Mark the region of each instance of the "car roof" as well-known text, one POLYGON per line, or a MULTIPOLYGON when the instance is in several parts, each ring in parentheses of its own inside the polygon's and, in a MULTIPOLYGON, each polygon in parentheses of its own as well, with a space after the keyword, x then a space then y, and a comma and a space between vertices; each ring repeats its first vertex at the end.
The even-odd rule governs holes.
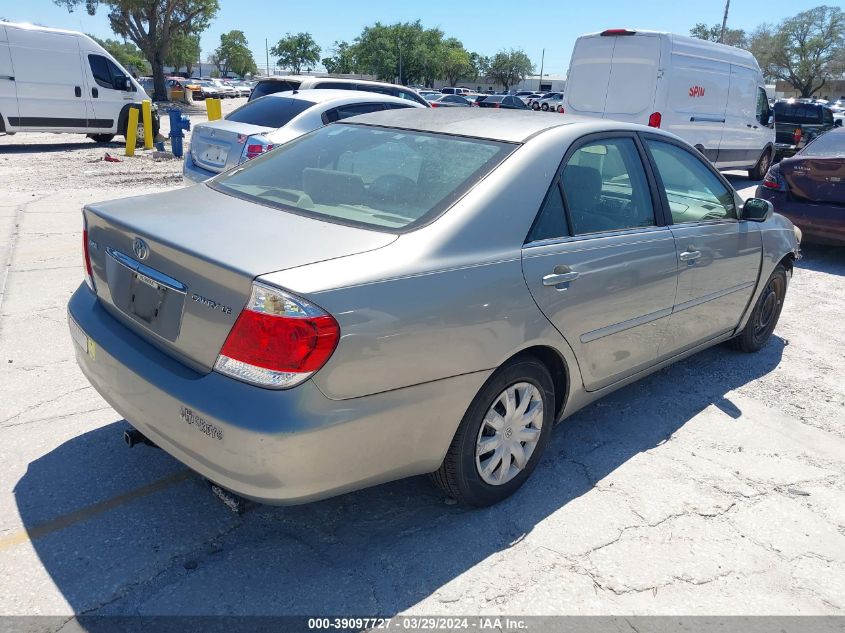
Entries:
POLYGON ((335 89, 304 89, 306 90, 283 91, 263 96, 261 99, 284 98, 306 100, 313 103, 322 103, 332 101, 342 101, 357 102, 361 101, 376 102, 399 103, 405 105, 421 105, 416 101, 370 91, 335 89))
POLYGON ((377 86, 388 86, 396 88, 404 88, 406 87, 390 83, 370 80, 341 77, 305 75, 289 75, 287 76, 273 76, 260 78, 256 81, 295 81, 301 83, 310 80, 329 81, 352 84, 365 84, 377 86))

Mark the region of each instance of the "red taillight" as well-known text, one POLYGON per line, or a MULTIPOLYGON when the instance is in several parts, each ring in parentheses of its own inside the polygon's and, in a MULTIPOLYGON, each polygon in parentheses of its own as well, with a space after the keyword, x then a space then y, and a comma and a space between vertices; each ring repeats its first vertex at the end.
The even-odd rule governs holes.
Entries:
POLYGON ((793 133, 793 141, 796 145, 801 142, 802 136, 802 129, 800 128, 796 128, 793 133))
POLYGON ((250 301, 238 317, 225 342, 215 365, 215 369, 232 377, 264 386, 280 388, 291 387, 302 382, 326 363, 334 351, 340 336, 340 327, 333 317, 310 302, 282 291, 254 283, 250 301))
POLYGON ((763 187, 774 190, 786 191, 787 189, 785 182, 782 178, 779 169, 774 165, 766 174, 761 184, 763 187))
POLYGON ((601 32, 601 36, 623 36, 632 35, 636 34, 636 31, 627 29, 608 29, 601 32))
POLYGON ((85 280, 90 289, 93 291, 95 290, 92 265, 90 260, 89 243, 87 225, 85 225, 82 232, 83 248, 84 263, 86 275, 85 280))
POLYGON ((662 120, 662 116, 660 112, 653 112, 649 117, 648 122, 648 126, 655 128, 660 128, 662 120))
POLYGON ((273 149, 275 145, 269 144, 247 144, 246 149, 246 156, 247 160, 249 160, 259 156, 273 149))
POLYGON ((435 102, 430 102, 429 104, 431 108, 440 107, 438 106, 440 105, 435 102))

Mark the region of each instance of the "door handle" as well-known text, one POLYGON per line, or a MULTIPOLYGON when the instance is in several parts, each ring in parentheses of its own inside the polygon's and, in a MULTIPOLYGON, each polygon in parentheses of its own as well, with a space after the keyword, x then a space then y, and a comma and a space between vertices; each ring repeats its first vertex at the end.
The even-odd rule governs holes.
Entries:
POLYGON ((560 284, 567 283, 575 280, 579 277, 579 273, 575 271, 569 271, 571 272, 559 273, 554 273, 546 275, 542 278, 543 286, 556 286, 560 284))
POLYGON ((77 86, 76 86, 74 90, 76 98, 77 97, 81 97, 82 92, 81 87, 77 86))
POLYGON ((701 258, 701 251, 685 251, 679 254, 679 259, 682 261, 686 261, 691 262, 697 260, 701 258))
POLYGON ((96 88, 92 88, 92 97, 94 98, 98 98, 98 89, 96 88))

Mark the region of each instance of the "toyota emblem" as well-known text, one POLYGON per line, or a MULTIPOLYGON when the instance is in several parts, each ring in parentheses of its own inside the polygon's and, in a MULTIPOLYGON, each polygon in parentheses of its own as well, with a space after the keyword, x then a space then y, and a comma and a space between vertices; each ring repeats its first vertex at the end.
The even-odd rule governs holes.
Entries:
POLYGON ((143 260, 147 258, 149 254, 149 248, 146 242, 140 238, 136 237, 133 242, 133 251, 138 260, 143 260))

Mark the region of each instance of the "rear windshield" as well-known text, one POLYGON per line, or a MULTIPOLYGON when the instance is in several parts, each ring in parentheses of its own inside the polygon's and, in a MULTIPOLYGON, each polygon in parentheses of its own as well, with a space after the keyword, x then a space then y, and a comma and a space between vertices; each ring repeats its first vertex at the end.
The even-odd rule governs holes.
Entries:
POLYGON ((293 99, 286 97, 272 96, 250 101, 227 116, 226 120, 274 128, 280 128, 288 123, 295 117, 314 105, 314 102, 301 99, 293 99))
POLYGON ((270 81, 262 81, 256 84, 250 96, 250 101, 260 97, 279 92, 295 90, 299 88, 301 82, 294 80, 274 80, 270 81))
POLYGON ((334 222, 393 232, 404 232, 435 218, 493 169, 515 148, 514 144, 452 136, 345 124, 332 124, 305 135, 209 182, 216 190, 283 210, 334 222))
POLYGON ((800 153, 801 156, 836 157, 838 158, 845 157, 845 133, 838 131, 830 131, 819 136, 805 147, 800 153))
POLYGON ((774 106, 774 114, 776 122, 795 124, 818 124, 822 123, 821 112, 821 108, 811 104, 777 102, 774 106))

